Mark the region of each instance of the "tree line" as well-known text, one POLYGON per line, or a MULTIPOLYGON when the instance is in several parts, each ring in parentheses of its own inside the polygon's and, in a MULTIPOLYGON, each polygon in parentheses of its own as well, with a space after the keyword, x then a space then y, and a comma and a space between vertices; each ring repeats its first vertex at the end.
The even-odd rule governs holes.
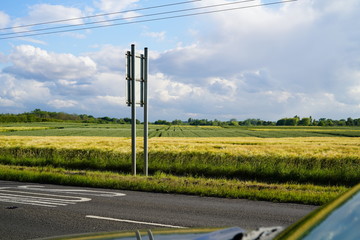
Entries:
MULTIPOLYGON (((311 117, 300 118, 298 115, 291 118, 283 118, 276 121, 266 121, 259 119, 247 119, 243 121, 239 121, 235 119, 231 119, 227 121, 200 119, 189 118, 186 122, 178 119, 172 121, 160 120, 153 122, 153 124, 164 125, 182 125, 205 126, 360 126, 360 118, 356 119, 349 118, 337 120, 322 118, 316 120, 311 117)), ((99 117, 97 118, 91 115, 83 114, 72 114, 61 112, 53 112, 43 111, 39 109, 36 109, 32 111, 19 114, 0 114, 0 123, 21 122, 68 122, 91 123, 98 123, 102 124, 106 123, 121 124, 131 124, 131 118, 121 118, 99 117)), ((136 120, 138 124, 141 121, 136 120)))
POLYGON ((277 121, 276 124, 278 126, 360 126, 360 118, 356 119, 351 119, 353 118, 349 117, 345 120, 346 119, 335 120, 331 119, 321 118, 317 120, 310 117, 301 118, 301 120, 299 116, 295 116, 292 118, 283 118, 277 121))
MULTIPOLYGON (((0 114, 0 123, 21 122, 68 122, 91 123, 106 123, 127 124, 131 124, 131 118, 123 118, 117 119, 119 118, 101 117, 97 118, 91 115, 83 114, 77 115, 79 114, 72 114, 61 112, 53 112, 43 111, 39 109, 35 109, 34 111, 17 114, 0 114)), ((141 123, 138 119, 136 123, 141 123)))
POLYGON ((165 120, 158 120, 154 122, 154 124, 165 125, 184 125, 207 126, 360 126, 360 118, 356 119, 349 118, 345 119, 335 120, 331 119, 321 118, 317 120, 312 118, 311 116, 309 117, 300 118, 299 116, 295 116, 291 118, 283 118, 276 121, 266 121, 259 119, 247 119, 243 121, 237 121, 236 119, 232 119, 228 121, 213 120, 203 119, 196 119, 190 118, 186 121, 178 120, 174 120, 170 122, 165 120))

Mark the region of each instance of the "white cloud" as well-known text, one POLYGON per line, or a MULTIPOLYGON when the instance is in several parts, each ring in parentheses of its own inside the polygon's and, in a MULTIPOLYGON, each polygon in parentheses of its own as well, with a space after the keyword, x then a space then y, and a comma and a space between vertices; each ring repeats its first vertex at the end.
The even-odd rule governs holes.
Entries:
POLYGON ((348 71, 349 76, 346 76, 346 79, 350 79, 350 83, 346 85, 345 93, 347 93, 346 95, 348 98, 346 102, 355 102, 359 104, 360 106, 360 69, 356 71, 348 71))
MULTIPOLYGON (((331 117, 338 117, 342 114, 359 114, 360 99, 358 97, 359 76, 352 73, 359 71, 360 62, 359 31, 354 31, 353 24, 360 21, 360 1, 352 1, 348 2, 303 0, 294 3, 281 5, 277 8, 262 7, 209 15, 195 36, 197 37, 196 43, 190 46, 180 47, 162 53, 152 62, 154 71, 164 73, 171 81, 201 87, 203 91, 201 99, 190 98, 202 116, 217 116, 207 105, 215 105, 219 115, 228 116, 232 114, 239 119, 246 117, 258 117, 268 119, 274 119, 288 115, 315 114, 331 117)), ((177 98, 178 105, 184 113, 189 108, 188 97, 177 98)), ((209 1, 197 3, 208 6, 209 1)), ((163 91, 164 97, 169 98, 168 93, 163 91)), ((209 2, 220 3, 214 0, 209 2)))
POLYGON ((4 28, 7 27, 10 21, 10 17, 5 13, 1 11, 0 12, 0 28, 4 28))
POLYGON ((11 106, 23 108, 32 104, 44 101, 51 97, 50 91, 45 84, 37 81, 31 80, 24 81, 24 79, 19 78, 15 78, 14 76, 7 74, 0 73, 0 82, 2 86, 0 93, 1 105, 4 107, 11 107, 11 106))
POLYGON ((59 54, 51 52, 29 45, 21 45, 15 47, 13 51, 9 56, 9 61, 11 61, 13 65, 4 69, 4 72, 7 72, 19 76, 32 79, 36 79, 40 81, 55 81, 58 79, 65 79, 69 80, 74 79, 86 82, 90 80, 96 71, 96 64, 90 57, 76 56, 69 54, 59 54))
MULTIPOLYGON (((41 4, 37 4, 29 7, 29 12, 27 17, 23 19, 17 19, 18 23, 24 24, 44 22, 52 21, 56 21, 66 19, 70 19, 83 17, 82 10, 72 7, 68 7, 61 5, 41 4)), ((73 20, 64 22, 66 24, 70 24, 70 25, 83 23, 82 19, 73 20)))
POLYGON ((139 0, 124 0, 120 1, 116 0, 99 0, 101 1, 96 1, 94 5, 102 11, 105 12, 116 12, 121 11, 128 8, 132 6, 134 6, 135 3, 139 2, 139 0))
POLYGON ((227 100, 231 100, 234 98, 237 91, 237 85, 235 81, 233 80, 225 79, 217 77, 213 78, 209 78, 208 81, 209 86, 208 87, 209 91, 217 97, 217 99, 227 100))
POLYGON ((4 54, 0 52, 0 63, 6 63, 7 61, 7 56, 4 54))
POLYGON ((91 86, 94 88, 96 95, 100 95, 102 96, 106 95, 115 96, 125 96, 125 85, 126 87, 125 78, 125 73, 121 74, 117 73, 106 72, 104 73, 99 73, 95 76, 91 86))
MULTIPOLYGON (((38 30, 55 27, 53 25, 77 25, 85 23, 81 18, 85 16, 81 10, 77 8, 60 5, 47 4, 43 4, 38 4, 28 6, 28 15, 26 16, 14 19, 11 24, 15 28, 11 29, 16 33, 20 34, 21 33, 26 35, 30 34, 43 33, 41 32, 28 32, 34 30, 38 30), (35 26, 30 26, 33 24, 40 24, 41 25, 35 26), (73 19, 74 20, 64 21, 61 20, 73 19), (49 22, 48 24, 41 24, 41 23, 49 22)), ((39 43, 45 45, 45 42, 34 38, 25 37, 21 40, 33 43, 39 43)), ((65 33, 62 35, 71 36, 77 38, 82 37, 82 38, 86 37, 82 34, 71 33, 65 33)))
POLYGON ((119 68, 119 63, 124 62, 124 51, 120 52, 116 47, 106 46, 98 52, 90 54, 87 56, 77 56, 70 54, 60 54, 51 52, 28 45, 15 46, 13 52, 7 56, 3 55, 12 65, 4 69, 0 76, 1 83, 5 86, 0 90, 1 105, 12 106, 16 103, 17 108, 25 108, 31 104, 36 104, 29 109, 44 107, 42 108, 65 111, 85 113, 109 115, 114 106, 125 106, 125 81, 124 77, 125 73, 120 73, 119 68), (96 61, 102 66, 98 69, 96 61))
POLYGON ((142 34, 145 36, 150 37, 156 39, 158 41, 163 41, 165 39, 166 33, 165 31, 157 32, 151 32, 147 31, 142 34))
POLYGON ((9 99, 4 98, 0 97, 0 106, 3 107, 16 107, 17 105, 17 103, 16 102, 9 99))
POLYGON ((289 92, 283 91, 269 91, 265 92, 265 95, 268 95, 274 102, 274 100, 279 103, 286 103, 292 96, 293 95, 289 92))
POLYGON ((202 89, 191 84, 186 84, 179 82, 174 81, 163 74, 159 73, 154 75, 149 76, 150 94, 151 101, 155 100, 159 100, 163 102, 169 102, 169 104, 178 100, 182 101, 182 99, 185 99, 195 95, 202 95, 202 89))
POLYGON ((44 41, 33 38, 27 37, 22 37, 21 39, 27 42, 38 44, 42 45, 46 45, 48 44, 44 41))
POLYGON ((58 109, 65 108, 70 108, 76 106, 78 103, 76 101, 72 100, 65 100, 59 99, 56 99, 48 101, 48 103, 49 105, 58 109))
POLYGON ((119 106, 125 106, 125 97, 113 96, 105 95, 107 96, 97 96, 96 99, 100 102, 112 105, 119 106))
POLYGON ((102 46, 95 46, 95 51, 85 54, 88 56, 96 63, 99 71, 104 72, 112 72, 125 71, 125 54, 127 50, 124 49, 120 47, 111 45, 104 45, 102 46))

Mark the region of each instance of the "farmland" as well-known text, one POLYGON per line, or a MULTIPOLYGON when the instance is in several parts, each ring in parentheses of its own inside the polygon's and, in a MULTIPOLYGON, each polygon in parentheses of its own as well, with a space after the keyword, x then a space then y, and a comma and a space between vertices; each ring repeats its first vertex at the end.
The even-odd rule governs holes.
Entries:
MULTIPOLYGON (((360 137, 360 127, 354 127, 279 127, 281 126, 273 127, 231 127, 209 126, 167 125, 149 125, 149 137, 238 137, 280 138, 287 137, 332 137, 336 136, 345 137, 360 137)), ((20 136, 88 136, 111 137, 131 137, 130 125, 126 124, 103 124, 81 123, 67 123, 46 122, 42 123, 6 123, 0 124, 0 135, 4 135, 9 136, 13 135, 20 136)), ((142 136, 143 132, 142 125, 138 125, 137 132, 137 136, 142 136)))
MULTIPOLYGON (((131 171, 130 125, 61 123, 32 123, 30 124, 3 124, 0 128, 0 178, 5 179, 55 182, 93 186, 122 188, 149 191, 172 192, 228 197, 239 197, 274 201, 322 204, 328 201, 360 181, 360 144, 359 139, 360 129, 355 127, 230 127, 226 128, 218 127, 174 126, 150 125, 149 134, 149 169, 151 177, 133 177, 128 175, 131 171)), ((138 170, 142 170, 142 138, 138 137, 138 170)), ((139 125, 138 136, 141 136, 142 130, 139 125)))

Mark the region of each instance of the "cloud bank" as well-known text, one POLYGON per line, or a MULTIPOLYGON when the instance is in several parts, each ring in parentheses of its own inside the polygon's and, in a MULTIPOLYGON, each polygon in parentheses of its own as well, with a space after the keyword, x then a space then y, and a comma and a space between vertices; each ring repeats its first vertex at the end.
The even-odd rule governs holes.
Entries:
MULTIPOLYGON (((354 23, 360 22, 360 2, 356 0, 336 1, 303 0, 289 4, 285 4, 275 7, 264 7, 206 15, 193 19, 198 23, 188 29, 194 34, 192 43, 184 46, 180 44, 164 51, 150 48, 150 117, 152 121, 160 119, 173 120, 173 119, 202 118, 226 120, 236 118, 240 120, 248 118, 260 118, 266 120, 275 120, 296 115, 339 119, 349 117, 358 118, 360 114, 360 48, 358 41, 360 34, 354 23)), ((24 110, 30 111, 36 108, 91 114, 97 116, 127 117, 129 111, 125 104, 124 55, 127 47, 110 44, 100 45, 82 54, 60 53, 54 52, 29 44, 13 46, 11 53, 1 53, 0 58, 5 63, 0 74, 0 81, 3 87, 0 93, 0 107, 3 112, 20 112, 24 110)), ((123 1, 121 5, 115 1, 97 1, 95 7, 104 12, 124 9, 142 1, 123 1)), ((165 42, 169 36, 166 30, 153 29, 147 25, 147 37, 151 38, 155 37, 154 33, 160 33, 155 36, 165 42)), ((0 26, 9 24, 6 13, 0 13, 0 26)), ((200 6, 211 3, 218 4, 228 1, 209 0, 196 3, 200 6)), ((81 12, 66 8, 75 16, 81 16, 81 12)), ((29 16, 35 19, 36 13, 30 11, 29 16)), ((45 9, 50 7, 44 4, 45 9)))

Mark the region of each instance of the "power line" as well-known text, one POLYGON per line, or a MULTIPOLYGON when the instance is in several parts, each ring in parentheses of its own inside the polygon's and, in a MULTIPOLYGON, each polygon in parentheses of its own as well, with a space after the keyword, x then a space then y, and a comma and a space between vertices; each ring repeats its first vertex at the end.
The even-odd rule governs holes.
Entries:
POLYGON ((81 17, 66 19, 50 21, 37 23, 24 25, 17 26, 4 28, 1 28, 0 31, 13 29, 29 27, 37 26, 42 25, 58 23, 71 21, 78 20, 93 18, 106 16, 131 12, 136 11, 140 11, 153 9, 166 7, 178 5, 191 3, 201 1, 203 0, 190 0, 188 1, 179 2, 168 4, 160 5, 148 7, 134 9, 121 11, 108 13, 92 15, 81 17))
POLYGON ((29 37, 42 35, 46 35, 60 33, 71 32, 85 30, 101 28, 117 26, 133 24, 140 23, 156 21, 171 19, 186 17, 193 16, 209 14, 222 12, 238 10, 242 9, 253 8, 272 5, 274 5, 281 4, 298 1, 296 0, 284 0, 286 1, 281 1, 261 4, 246 6, 232 8, 217 10, 207 11, 203 12, 193 13, 179 15, 171 16, 156 18, 141 20, 129 22, 115 23, 110 25, 106 25, 87 27, 71 29, 55 31, 45 32, 42 33, 26 34, 18 36, 13 36, 0 38, 0 40, 19 38, 25 37, 29 37))
POLYGON ((79 26, 92 25, 102 23, 107 23, 111 22, 128 20, 132 19, 163 15, 176 13, 183 12, 198 10, 202 9, 218 7, 237 4, 254 1, 256 0, 244 0, 242 1, 232 2, 228 3, 218 4, 199 7, 190 8, 178 10, 169 11, 156 13, 149 14, 138 16, 136 16, 121 18, 106 20, 97 21, 93 22, 78 24, 62 26, 50 27, 31 30, 22 31, 18 32, 6 33, 0 34, 0 36, 18 35, 22 33, 38 32, 43 31, 50 30, 67 28, 71 28, 79 26))

